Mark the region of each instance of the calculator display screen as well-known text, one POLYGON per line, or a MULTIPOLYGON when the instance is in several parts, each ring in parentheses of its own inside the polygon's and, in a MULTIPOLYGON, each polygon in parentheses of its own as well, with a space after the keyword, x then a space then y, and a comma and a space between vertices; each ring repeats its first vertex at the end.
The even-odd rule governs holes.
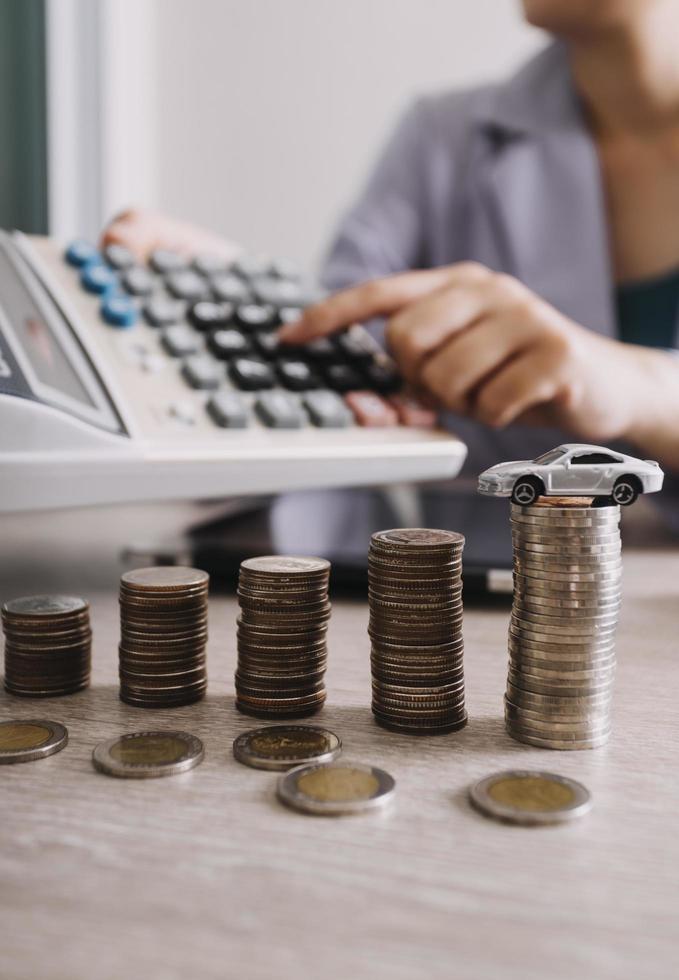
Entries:
POLYGON ((96 407, 76 371, 63 350, 46 319, 24 284, 16 274, 4 252, 0 250, 0 304, 24 353, 38 380, 49 388, 55 389, 85 405, 96 407))
POLYGON ((16 338, 38 381, 48 388, 59 392, 80 403, 92 408, 96 406, 44 315, 32 297, 26 286, 17 275, 4 251, 0 249, 0 304, 16 338))

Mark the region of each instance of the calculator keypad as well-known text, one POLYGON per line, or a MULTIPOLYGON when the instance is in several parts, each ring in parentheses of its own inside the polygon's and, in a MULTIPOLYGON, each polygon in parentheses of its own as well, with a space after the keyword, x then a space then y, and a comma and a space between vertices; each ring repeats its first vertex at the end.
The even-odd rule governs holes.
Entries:
MULTIPOLYGON (((331 337, 322 337, 300 347, 279 343, 277 327, 298 320, 314 295, 289 263, 246 254, 230 264, 218 256, 202 255, 191 260, 168 250, 153 251, 147 266, 140 265, 129 250, 117 245, 108 245, 102 253, 84 242, 76 242, 66 251, 66 259, 80 274, 82 287, 100 296, 102 318, 112 326, 148 331, 138 338, 151 349, 160 370, 176 370, 186 386, 186 404, 194 407, 197 416, 209 417, 217 428, 242 429, 254 424, 274 429, 372 427, 402 425, 433 426, 437 415, 410 396, 395 396, 402 383, 390 359, 362 327, 355 326, 331 337)), ((170 416, 178 419, 178 411, 170 411, 170 416)))

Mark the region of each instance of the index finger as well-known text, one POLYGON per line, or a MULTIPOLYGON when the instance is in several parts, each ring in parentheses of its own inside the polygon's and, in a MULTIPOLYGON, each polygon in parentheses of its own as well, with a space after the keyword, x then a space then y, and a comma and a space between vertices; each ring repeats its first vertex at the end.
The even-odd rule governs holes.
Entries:
POLYGON ((379 316, 390 315, 408 303, 443 285, 450 277, 450 268, 444 267, 430 270, 411 271, 367 282, 338 292, 321 302, 308 307, 298 321, 286 325, 279 330, 278 337, 282 342, 303 343, 332 333, 343 327, 379 316))

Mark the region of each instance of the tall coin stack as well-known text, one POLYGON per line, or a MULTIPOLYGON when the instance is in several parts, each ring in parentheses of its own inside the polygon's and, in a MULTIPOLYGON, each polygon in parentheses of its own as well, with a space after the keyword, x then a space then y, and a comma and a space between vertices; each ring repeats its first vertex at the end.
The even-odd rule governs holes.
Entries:
POLYGON ((208 574, 200 570, 178 566, 144 568, 122 574, 120 585, 121 640, 119 650, 120 699, 129 704, 149 708, 165 708, 190 704, 203 698, 207 685, 206 665, 208 574))
POLYGON ((456 731, 467 723, 464 690, 462 621, 462 556, 464 537, 456 532, 426 529, 397 529, 378 532, 372 536, 368 561, 373 713, 377 723, 386 728, 412 734, 434 734, 456 731))
POLYGON ((80 598, 60 595, 39 595, 10 600, 2 606, 2 621, 5 638, 5 690, 14 695, 34 697, 47 697, 71 694, 88 687, 90 677, 91 653, 91 633, 88 602, 80 598))
POLYGON ((610 712, 615 666, 614 636, 621 599, 621 546, 619 528, 620 512, 617 506, 593 508, 583 505, 583 497, 543 499, 531 506, 510 505, 514 552, 514 595, 509 634, 509 664, 505 711, 508 733, 520 741, 548 749, 591 749, 606 743, 610 732, 610 712))
POLYGON ((326 697, 324 679, 327 657, 326 633, 331 608, 328 599, 330 562, 312 557, 264 556, 243 561, 240 567, 238 592, 240 611, 237 636, 238 662, 235 679, 237 709, 247 715, 269 718, 297 718, 314 714, 322 707, 326 697))

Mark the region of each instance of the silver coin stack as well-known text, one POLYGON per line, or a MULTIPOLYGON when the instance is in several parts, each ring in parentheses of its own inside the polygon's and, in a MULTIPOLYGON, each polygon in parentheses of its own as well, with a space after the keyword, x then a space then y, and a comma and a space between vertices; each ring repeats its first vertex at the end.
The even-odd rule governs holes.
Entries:
POLYGON ((376 722, 384 728, 414 735, 431 735, 457 731, 466 725, 463 658, 462 617, 462 553, 465 539, 461 534, 444 530, 413 528, 375 532, 371 539, 368 563, 372 686, 372 709, 376 722))
POLYGON ((621 545, 619 529, 620 511, 616 505, 596 508, 584 505, 582 498, 546 498, 531 506, 512 505, 511 518, 514 552, 514 596, 509 632, 509 665, 505 707, 506 727, 517 741, 552 749, 587 749, 604 745, 610 734, 610 713, 615 667, 614 637, 621 600, 621 545))
POLYGON ((238 659, 235 680, 237 709, 245 714, 263 718, 298 718, 314 714, 322 708, 326 698, 324 679, 327 659, 327 630, 331 607, 328 597, 330 563, 324 559, 311 557, 263 556, 241 562, 238 588, 239 612, 237 637, 238 659))

